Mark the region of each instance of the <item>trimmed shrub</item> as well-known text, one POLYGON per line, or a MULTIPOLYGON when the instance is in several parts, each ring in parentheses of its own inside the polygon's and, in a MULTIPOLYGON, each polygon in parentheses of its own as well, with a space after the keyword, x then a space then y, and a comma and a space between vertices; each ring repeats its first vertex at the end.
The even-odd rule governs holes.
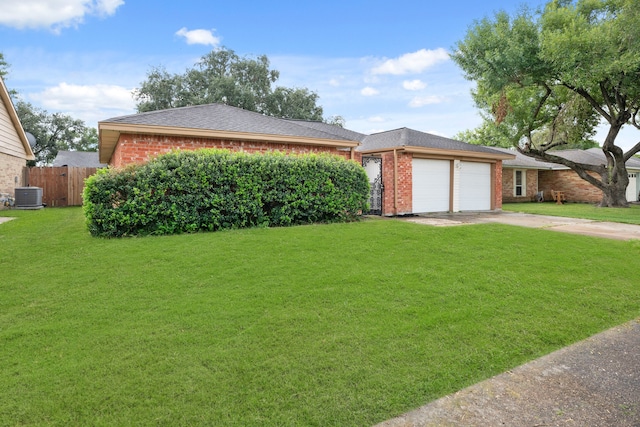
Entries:
POLYGON ((84 192, 84 211, 90 233, 95 236, 114 237, 140 235, 156 235, 262 226, 283 226, 321 222, 349 221, 358 218, 367 208, 369 185, 365 170, 357 163, 334 156, 313 154, 298 156, 285 155, 281 153, 251 154, 210 149, 194 151, 176 151, 162 155, 142 165, 132 165, 122 169, 104 169, 87 179, 84 192))

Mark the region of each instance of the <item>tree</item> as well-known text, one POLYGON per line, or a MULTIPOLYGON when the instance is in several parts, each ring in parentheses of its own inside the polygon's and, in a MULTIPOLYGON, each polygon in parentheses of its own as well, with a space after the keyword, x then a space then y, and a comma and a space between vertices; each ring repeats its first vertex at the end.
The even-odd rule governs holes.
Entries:
POLYGON ((279 71, 270 69, 268 57, 264 55, 254 58, 240 57, 234 51, 222 48, 213 51, 202 57, 198 63, 181 74, 171 74, 161 67, 152 68, 147 75, 147 78, 134 93, 138 112, 142 112, 210 103, 222 103, 271 116, 296 119, 322 120, 323 108, 317 105, 318 95, 305 88, 271 87, 279 79, 279 71))
POLYGON ((0 78, 5 78, 5 77, 8 73, 9 64, 5 61, 4 56, 2 52, 0 52, 0 78))
POLYGON ((462 69, 468 79, 476 82, 474 101, 485 117, 485 127, 492 127, 523 154, 545 161, 562 164, 571 168, 582 178, 603 191, 601 206, 628 206, 625 196, 628 178, 625 162, 640 150, 640 142, 625 153, 616 143, 616 137, 625 125, 639 129, 640 93, 640 0, 552 0, 540 11, 534 14, 524 10, 512 17, 503 12, 475 23, 456 47, 453 59, 462 69), (601 146, 608 163, 596 166, 573 162, 553 154, 553 150, 563 146, 583 144, 591 140, 599 123, 608 124, 608 132, 601 146))
POLYGON ((98 143, 97 129, 91 127, 87 127, 83 121, 61 113, 50 114, 45 110, 40 109, 25 101, 18 101, 15 106, 17 114, 25 131, 34 135, 37 143, 32 147, 36 160, 28 162, 29 166, 50 164, 56 156, 59 150, 84 151, 97 151, 98 143))

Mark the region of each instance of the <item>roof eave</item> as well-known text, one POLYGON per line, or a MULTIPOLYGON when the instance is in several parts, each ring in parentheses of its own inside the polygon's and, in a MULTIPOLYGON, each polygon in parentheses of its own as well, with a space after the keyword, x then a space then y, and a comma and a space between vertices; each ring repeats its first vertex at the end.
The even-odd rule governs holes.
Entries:
POLYGON ((504 168, 513 169, 517 169, 538 170, 556 170, 565 169, 563 168, 558 168, 550 166, 546 166, 524 165, 516 165, 502 163, 504 168))

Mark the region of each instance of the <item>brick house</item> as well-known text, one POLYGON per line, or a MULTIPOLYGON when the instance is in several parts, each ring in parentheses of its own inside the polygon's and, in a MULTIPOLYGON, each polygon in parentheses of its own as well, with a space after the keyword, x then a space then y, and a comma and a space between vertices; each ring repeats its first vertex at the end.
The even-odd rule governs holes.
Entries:
POLYGON ((206 148, 216 148, 253 153, 258 152, 279 151, 287 153, 328 153, 355 160, 359 134, 345 130, 339 127, 320 123, 281 119, 220 104, 209 104, 143 113, 109 119, 98 123, 99 137, 99 161, 113 167, 120 167, 128 164, 145 162, 156 155, 176 149, 191 150, 206 148))
MULTIPOLYGON (((381 191, 378 212, 384 215, 399 215, 415 213, 499 210, 502 206, 502 161, 514 158, 514 154, 501 152, 485 147, 470 144, 406 128, 368 135, 362 139, 362 145, 357 149, 363 155, 363 164, 370 178, 372 189, 376 187, 376 176, 380 179, 379 187, 381 191)), ((372 201, 372 206, 378 206, 372 201)))
MULTIPOLYGON (((539 161, 510 149, 494 148, 494 149, 514 154, 516 159, 503 161, 503 199, 504 203, 534 201, 538 192, 543 192, 544 200, 552 200, 551 190, 563 192, 569 202, 598 203, 602 200, 602 192, 596 187, 581 178, 571 169, 563 165, 539 161)), ((563 150, 555 151, 554 154, 576 162, 595 165, 602 164, 606 162, 603 152, 598 147, 586 150, 563 150)), ((632 158, 626 164, 629 175, 629 185, 627 189, 627 201, 638 201, 640 188, 640 159, 632 158)))
POLYGON ((113 118, 99 122, 99 161, 114 167, 143 162, 158 154, 177 149, 192 150, 204 148, 219 148, 252 153, 278 151, 292 154, 305 153, 328 153, 363 163, 372 184, 371 206, 374 213, 385 215, 446 211, 493 210, 502 207, 502 159, 512 159, 514 155, 404 128, 392 131, 367 135, 325 123, 275 118, 220 104, 209 104, 143 113, 113 118))
POLYGON ((25 186, 23 170, 26 165, 26 161, 35 159, 25 132, 20 122, 6 87, 0 76, 0 203, 1 209, 7 199, 15 197, 15 188, 25 186))

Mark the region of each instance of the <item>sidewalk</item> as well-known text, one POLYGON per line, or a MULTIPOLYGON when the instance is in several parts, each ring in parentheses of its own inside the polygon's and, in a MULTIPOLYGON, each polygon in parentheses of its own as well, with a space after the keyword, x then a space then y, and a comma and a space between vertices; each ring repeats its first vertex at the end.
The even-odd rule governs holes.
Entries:
POLYGON ((376 427, 476 426, 509 426, 513 427, 556 426, 626 427, 640 426, 640 318, 604 332, 448 396, 442 398, 397 418, 381 423, 376 427))

